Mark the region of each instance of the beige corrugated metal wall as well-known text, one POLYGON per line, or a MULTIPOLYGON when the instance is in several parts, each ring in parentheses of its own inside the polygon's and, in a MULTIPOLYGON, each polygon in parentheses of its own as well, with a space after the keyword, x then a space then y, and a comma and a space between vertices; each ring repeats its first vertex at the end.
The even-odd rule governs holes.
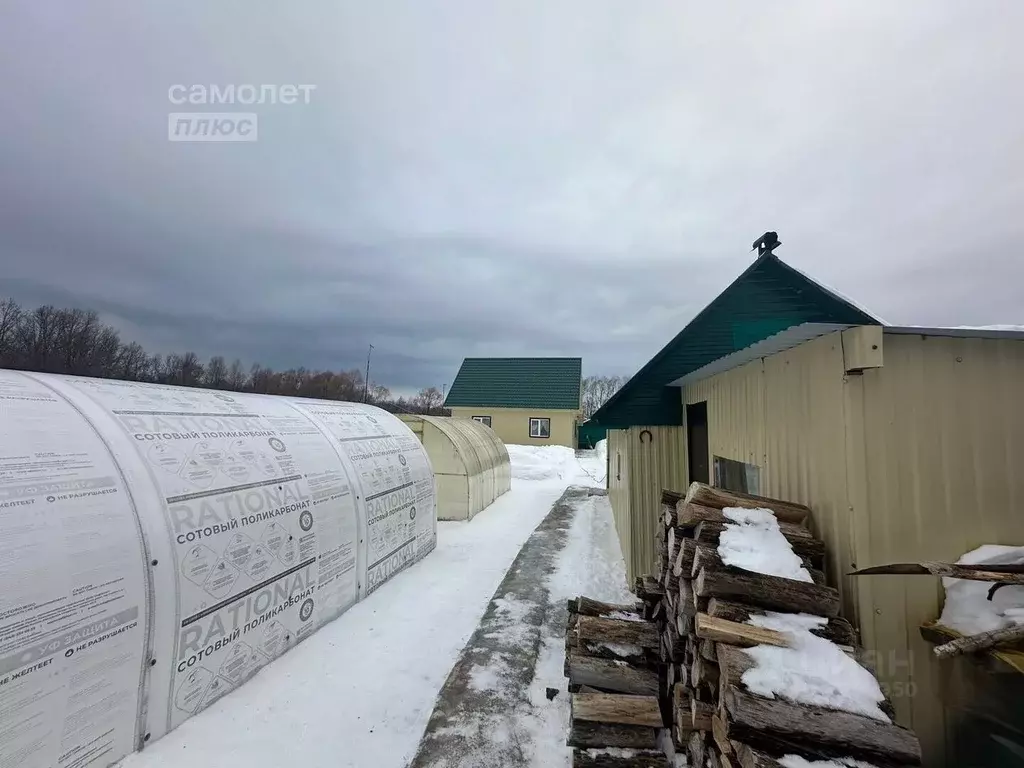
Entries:
POLYGON ((622 430, 608 430, 609 473, 608 480, 609 495, 630 585, 636 576, 654 572, 656 551, 655 538, 660 512, 661 489, 686 491, 686 465, 684 431, 682 427, 640 426, 622 430))
POLYGON ((920 623, 939 615, 941 584, 929 577, 844 577, 851 568, 894 561, 953 558, 985 542, 1024 544, 1024 473, 1018 469, 1024 454, 1024 411, 1018 402, 1024 389, 1024 342, 897 335, 884 335, 884 366, 847 376, 841 334, 835 333, 683 388, 683 403, 708 402, 710 453, 760 465, 762 493, 808 504, 814 510, 813 526, 829 547, 829 578, 842 592, 845 615, 860 625, 864 647, 872 651, 874 666, 897 709, 898 720, 917 729, 930 765, 942 765, 946 757, 946 737, 952 726, 940 702, 939 667, 917 631, 920 623))

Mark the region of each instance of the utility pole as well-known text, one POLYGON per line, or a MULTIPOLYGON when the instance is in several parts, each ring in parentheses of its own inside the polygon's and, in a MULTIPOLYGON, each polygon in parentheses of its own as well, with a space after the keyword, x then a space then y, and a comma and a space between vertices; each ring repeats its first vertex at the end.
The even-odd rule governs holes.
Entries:
POLYGON ((371 343, 369 346, 367 358, 366 373, 364 383, 364 397, 363 401, 364 403, 368 402, 368 389, 369 385, 370 363, 370 359, 372 352, 373 346, 371 343))

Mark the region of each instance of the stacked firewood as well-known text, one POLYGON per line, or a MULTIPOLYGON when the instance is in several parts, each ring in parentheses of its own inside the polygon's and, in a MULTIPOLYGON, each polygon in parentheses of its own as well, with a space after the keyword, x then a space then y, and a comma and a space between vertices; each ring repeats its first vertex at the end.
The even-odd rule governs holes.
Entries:
POLYGON ((666 724, 661 700, 659 638, 657 626, 644 618, 647 608, 644 603, 616 605, 581 597, 568 601, 565 672, 569 680, 572 714, 568 743, 573 749, 573 768, 665 768, 665 752, 659 746, 659 735, 666 724))
MULTIPOLYGON (((672 735, 677 751, 688 753, 690 766, 769 768, 787 754, 809 759, 852 758, 878 766, 920 765, 920 748, 914 733, 900 726, 864 715, 756 695, 743 684, 743 675, 757 664, 743 649, 763 645, 787 647, 794 641, 791 635, 746 623, 754 616, 772 613, 801 613, 828 618, 811 632, 835 644, 854 659, 859 658, 854 628, 839 616, 839 591, 826 585, 823 572, 826 547, 807 528, 810 509, 789 502, 737 494, 694 483, 685 496, 665 491, 662 498, 663 533, 659 537, 659 579, 643 578, 635 585, 644 602, 643 610, 660 630, 659 655, 663 663, 663 692, 669 694, 672 735), (812 578, 808 582, 768 575, 725 565, 717 549, 728 519, 723 508, 766 508, 773 512, 783 535, 812 578)), ((892 717, 892 704, 885 700, 880 708, 892 717)))

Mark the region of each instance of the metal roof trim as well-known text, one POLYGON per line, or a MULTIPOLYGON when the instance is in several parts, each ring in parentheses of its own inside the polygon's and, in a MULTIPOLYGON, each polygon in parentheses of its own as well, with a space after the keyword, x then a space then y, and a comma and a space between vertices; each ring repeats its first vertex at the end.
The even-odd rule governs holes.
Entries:
POLYGON ((917 326, 883 326, 883 334, 935 336, 967 338, 1001 339, 1024 340, 1024 326, 1007 325, 973 327, 969 326, 943 327, 917 326))
POLYGON ((742 349, 720 358, 671 382, 666 386, 681 387, 723 372, 729 371, 754 360, 787 350, 806 342, 828 334, 848 329, 856 326, 849 324, 811 323, 803 323, 791 327, 742 349))

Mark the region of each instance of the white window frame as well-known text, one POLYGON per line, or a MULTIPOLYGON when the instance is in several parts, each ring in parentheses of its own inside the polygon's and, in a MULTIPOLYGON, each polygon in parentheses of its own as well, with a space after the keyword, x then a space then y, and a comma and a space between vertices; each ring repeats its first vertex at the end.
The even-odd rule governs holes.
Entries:
POLYGON ((491 423, 492 417, 488 415, 480 415, 478 416, 471 416, 472 420, 476 421, 485 425, 486 426, 490 427, 493 425, 491 423))
POLYGON ((529 417, 529 435, 531 439, 550 439, 551 431, 550 417, 529 417), (547 434, 541 434, 541 423, 546 421, 547 429, 547 434), (536 431, 534 428, 536 423, 536 431))

